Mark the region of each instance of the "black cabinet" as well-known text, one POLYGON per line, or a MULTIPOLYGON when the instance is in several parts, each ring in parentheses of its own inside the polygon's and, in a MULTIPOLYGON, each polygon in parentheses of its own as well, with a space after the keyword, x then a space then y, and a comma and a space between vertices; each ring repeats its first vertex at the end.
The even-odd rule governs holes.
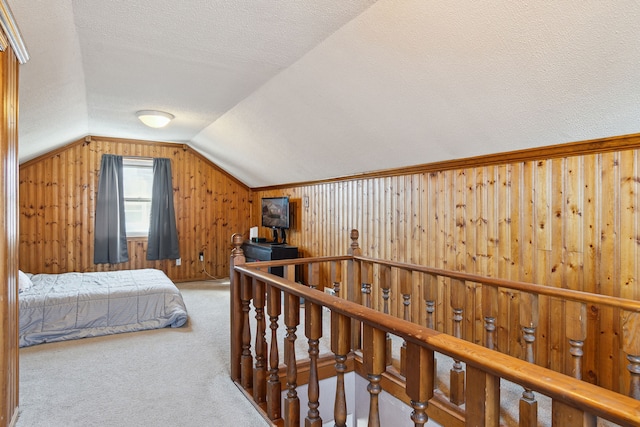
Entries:
MULTIPOLYGON (((242 246, 243 251, 247 262, 260 261, 266 261, 287 259, 298 258, 298 247, 280 244, 260 243, 245 241, 242 246)), ((272 267, 268 269, 270 273, 276 275, 283 277, 283 267, 272 267)))

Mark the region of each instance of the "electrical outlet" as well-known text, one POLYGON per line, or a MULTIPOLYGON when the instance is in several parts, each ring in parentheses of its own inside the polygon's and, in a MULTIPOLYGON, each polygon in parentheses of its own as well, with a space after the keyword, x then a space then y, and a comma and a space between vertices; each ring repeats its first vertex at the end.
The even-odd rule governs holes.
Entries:
POLYGON ((175 264, 176 266, 180 266, 181 264, 181 258, 179 258, 175 260, 175 264))
POLYGON ((200 262, 204 262, 204 252, 201 251, 199 254, 199 258, 200 262))

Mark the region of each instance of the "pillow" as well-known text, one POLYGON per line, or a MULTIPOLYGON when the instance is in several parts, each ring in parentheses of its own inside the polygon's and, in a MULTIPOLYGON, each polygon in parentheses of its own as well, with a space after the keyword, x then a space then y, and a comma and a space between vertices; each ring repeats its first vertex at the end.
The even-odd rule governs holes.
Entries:
POLYGON ((19 293, 20 293, 27 290, 32 286, 32 282, 28 276, 23 272, 20 270, 18 271, 19 285, 19 293))

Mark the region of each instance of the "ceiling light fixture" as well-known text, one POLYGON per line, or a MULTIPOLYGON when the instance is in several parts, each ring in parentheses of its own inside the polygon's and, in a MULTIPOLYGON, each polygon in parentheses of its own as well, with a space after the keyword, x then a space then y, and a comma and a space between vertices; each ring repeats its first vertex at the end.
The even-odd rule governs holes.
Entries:
POLYGON ((171 120, 175 118, 172 114, 160 111, 152 110, 141 110, 136 112, 137 117, 146 125, 153 128, 161 128, 167 125, 171 120))

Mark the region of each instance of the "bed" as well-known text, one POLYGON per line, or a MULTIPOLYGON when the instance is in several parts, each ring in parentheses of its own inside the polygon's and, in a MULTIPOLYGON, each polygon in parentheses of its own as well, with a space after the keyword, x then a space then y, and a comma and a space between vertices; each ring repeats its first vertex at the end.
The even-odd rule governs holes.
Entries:
POLYGON ((188 316, 181 293, 171 280, 161 270, 151 269, 118 271, 52 274, 38 274, 32 275, 19 272, 19 346, 24 347, 42 343, 167 327, 179 327, 185 324, 188 316))

